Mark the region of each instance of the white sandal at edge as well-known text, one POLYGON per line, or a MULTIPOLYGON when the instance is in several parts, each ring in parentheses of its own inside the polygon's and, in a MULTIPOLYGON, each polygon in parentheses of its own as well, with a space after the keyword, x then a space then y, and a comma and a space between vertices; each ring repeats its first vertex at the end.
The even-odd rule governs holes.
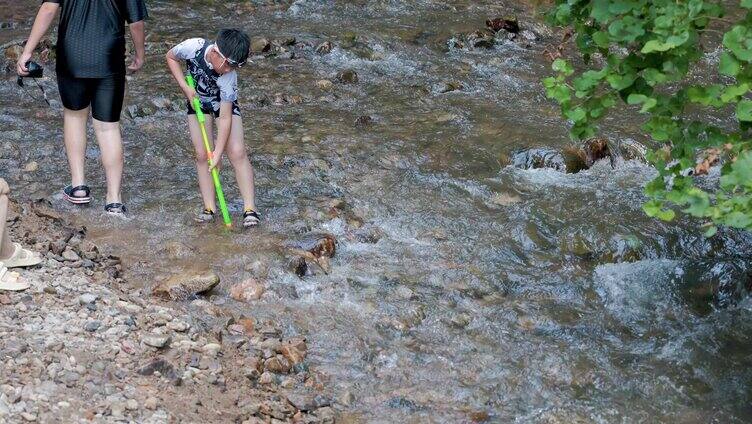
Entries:
POLYGON ((18 273, 12 272, 7 269, 1 261, 0 263, 0 290, 11 291, 19 291, 27 289, 31 286, 25 281, 20 281, 20 277, 18 273))
POLYGON ((27 267, 36 265, 42 262, 41 257, 36 253, 24 248, 18 243, 13 243, 14 247, 14 252, 10 258, 3 260, 4 265, 8 268, 27 267))

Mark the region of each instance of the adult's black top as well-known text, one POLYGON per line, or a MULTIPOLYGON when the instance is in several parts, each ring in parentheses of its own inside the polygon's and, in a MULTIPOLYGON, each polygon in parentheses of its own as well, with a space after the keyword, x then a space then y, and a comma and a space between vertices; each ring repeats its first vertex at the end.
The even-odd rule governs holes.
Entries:
POLYGON ((132 23, 143 20, 148 16, 144 0, 43 0, 43 2, 60 3, 60 16, 56 56, 57 56, 57 72, 80 78, 100 78, 125 73, 125 22, 132 23))

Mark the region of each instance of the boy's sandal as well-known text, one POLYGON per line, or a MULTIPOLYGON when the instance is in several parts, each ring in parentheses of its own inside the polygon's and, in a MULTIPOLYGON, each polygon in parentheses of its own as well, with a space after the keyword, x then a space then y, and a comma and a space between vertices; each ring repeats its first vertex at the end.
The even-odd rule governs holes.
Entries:
POLYGON ((111 215, 121 216, 125 216, 127 209, 124 204, 120 203, 110 203, 106 205, 105 204, 104 210, 105 208, 105 212, 111 215))
POLYGON ((33 266, 42 263, 42 258, 38 254, 22 247, 19 243, 14 243, 14 252, 11 257, 3 261, 4 265, 8 268, 25 267, 33 266))
POLYGON ((0 290, 9 291, 19 291, 27 289, 30 287, 29 283, 21 280, 19 274, 14 272, 9 271, 7 267, 0 261, 0 290))
POLYGON ((253 210, 246 210, 243 214, 243 227, 252 227, 258 225, 260 221, 260 216, 253 210))
POLYGON ((210 223, 214 221, 215 219, 215 214, 213 210, 209 209, 204 209, 203 211, 196 215, 196 217, 194 218, 196 222, 201 223, 210 223))
POLYGON ((90 194, 90 188, 86 185, 81 185, 74 187, 68 184, 63 190, 64 198, 71 203, 76 204, 86 204, 90 203, 91 199, 90 194), (85 193, 82 195, 76 193, 81 191, 85 193))

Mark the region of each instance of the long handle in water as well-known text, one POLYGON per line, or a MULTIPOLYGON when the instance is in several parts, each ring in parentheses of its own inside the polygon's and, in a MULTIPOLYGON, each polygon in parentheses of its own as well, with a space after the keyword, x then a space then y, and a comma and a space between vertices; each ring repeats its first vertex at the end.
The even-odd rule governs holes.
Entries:
MULTIPOLYGON (((218 169, 216 167, 211 169, 211 174, 214 184, 221 212, 225 226, 230 227, 232 223, 226 204, 220 180, 218 169)), ((209 168, 212 164, 212 151, 205 128, 205 117, 198 97, 194 97, 192 101, 192 105, 197 117, 200 127, 205 148, 207 152, 209 168)), ((191 88, 195 90, 195 81, 189 73, 186 77, 186 81, 191 88)))

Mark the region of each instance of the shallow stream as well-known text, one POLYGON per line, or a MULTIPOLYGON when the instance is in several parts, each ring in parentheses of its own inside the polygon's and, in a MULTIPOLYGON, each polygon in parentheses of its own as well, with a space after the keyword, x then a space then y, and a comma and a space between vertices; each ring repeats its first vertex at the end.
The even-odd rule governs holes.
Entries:
MULTIPOLYGON (((281 321, 289 334, 309 337, 309 364, 331 376, 327 387, 335 398, 349 391, 355 399, 342 418, 360 422, 574 422, 742 423, 752 421, 752 303, 745 290, 752 236, 728 230, 709 240, 703 238, 697 221, 657 222, 641 212, 642 186, 654 176, 649 166, 636 161, 601 162, 579 174, 507 166, 513 150, 538 147, 561 149, 570 143, 555 105, 546 100, 539 81, 549 72, 543 48, 557 43, 557 36, 541 25, 533 7, 521 1, 354 1, 238 2, 151 0, 147 66, 129 82, 127 105, 137 105, 136 118, 122 121, 126 148, 125 198, 133 218, 117 223, 102 215, 104 187, 96 143, 89 143, 89 181, 94 189, 95 205, 81 211, 63 204, 58 189, 69 183, 54 79, 42 80, 54 107, 50 108, 18 88, 10 74, 0 83, 2 137, 0 171, 20 197, 44 196, 88 226, 93 237, 124 257, 130 282, 147 288, 164 276, 194 267, 211 266, 223 279, 210 300, 229 309, 281 321), (201 207, 183 111, 153 106, 164 98, 181 103, 162 61, 167 47, 193 35, 210 37, 222 26, 237 26, 272 40, 296 37, 292 60, 283 54, 260 56, 240 72, 244 128, 256 174, 262 227, 246 232, 194 225, 191 217, 201 207), (309 231, 332 233, 339 241, 330 273, 299 278, 288 270, 285 243, 309 231), (516 13, 523 28, 535 31, 538 40, 498 42, 492 49, 449 48, 453 35, 482 28, 487 18, 516 13), (226 297, 230 286, 251 276, 265 282, 268 292, 258 301, 245 305, 226 297), (316 83, 348 68, 357 71, 359 82, 320 89, 316 83), (314 48, 328 39, 335 46, 329 54, 315 53, 314 48), (463 88, 442 94, 445 83, 460 83, 463 88), (31 160, 40 166, 36 172, 22 171, 31 160)), ((3 18, 16 25, 0 31, 0 43, 25 37, 37 2, 27 1, 3 18)), ((639 137, 639 121, 627 115, 612 118, 603 134, 613 139, 639 137)), ((229 162, 221 172, 235 221, 242 207, 229 162)))

